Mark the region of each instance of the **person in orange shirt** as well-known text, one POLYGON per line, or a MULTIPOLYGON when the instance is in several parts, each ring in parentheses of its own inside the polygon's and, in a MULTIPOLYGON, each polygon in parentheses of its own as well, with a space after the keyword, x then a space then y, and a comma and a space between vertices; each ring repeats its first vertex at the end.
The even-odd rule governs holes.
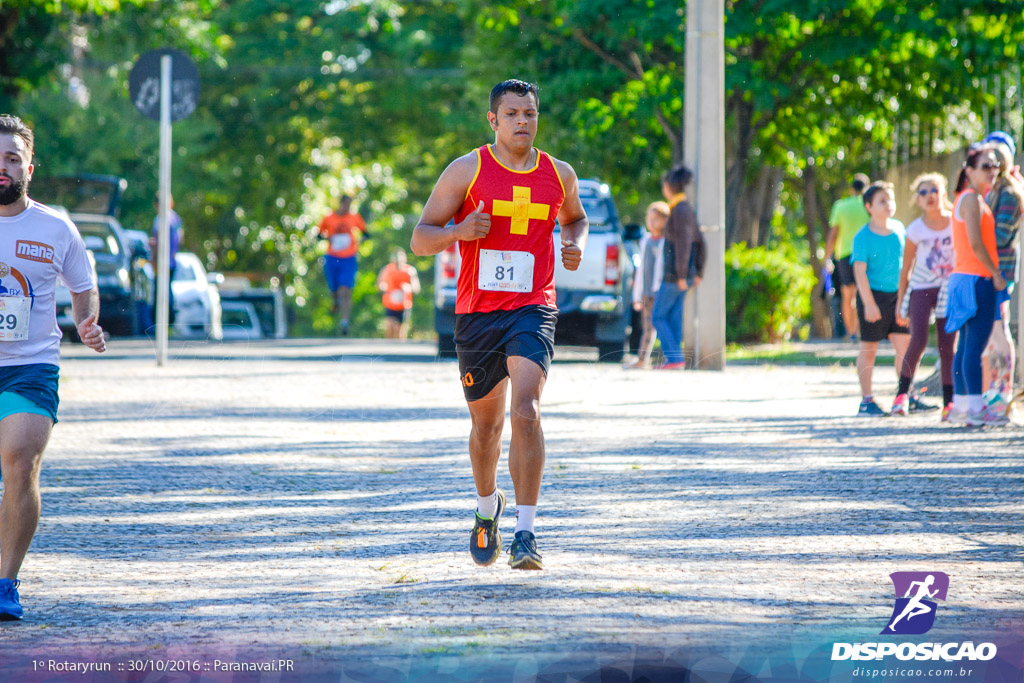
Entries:
POLYGON ((357 269, 357 253, 360 240, 365 237, 366 227, 362 217, 357 213, 351 213, 352 197, 343 195, 339 203, 339 208, 324 218, 319 225, 320 237, 328 241, 328 248, 324 263, 324 272, 328 287, 332 295, 332 314, 339 315, 339 331, 342 336, 348 336, 352 297, 357 269))
POLYGON ((949 416, 949 423, 976 426, 1006 424, 1008 418, 986 406, 983 396, 981 356, 990 337, 995 319, 998 292, 1006 289, 1007 284, 1000 271, 995 232, 995 217, 983 197, 991 188, 1000 168, 1000 163, 992 151, 981 146, 970 150, 961 170, 956 187, 957 197, 954 205, 952 223, 955 264, 949 280, 946 325, 946 333, 960 333, 954 363, 954 407, 949 416))
POLYGON ((420 293, 420 284, 416 269, 407 263, 407 257, 404 249, 398 248, 392 252, 390 263, 379 272, 377 286, 382 293, 382 298, 385 309, 386 337, 390 339, 407 339, 408 321, 413 303, 413 295, 420 293))

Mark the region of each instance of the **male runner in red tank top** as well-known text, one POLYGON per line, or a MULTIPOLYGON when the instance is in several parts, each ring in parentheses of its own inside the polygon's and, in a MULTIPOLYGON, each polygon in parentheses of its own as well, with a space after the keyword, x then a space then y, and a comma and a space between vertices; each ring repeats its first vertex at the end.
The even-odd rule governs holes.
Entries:
POLYGON ((579 197, 577 176, 571 166, 533 147, 539 116, 539 97, 536 85, 509 79, 492 88, 487 119, 495 135, 494 144, 483 146, 453 161, 439 178, 413 234, 411 248, 418 255, 437 254, 458 241, 463 261, 457 291, 455 340, 463 386, 472 420, 469 448, 478 502, 469 551, 476 564, 491 565, 502 552, 498 523, 505 506, 505 495, 496 485, 507 390, 511 383, 511 437, 509 468, 516 495, 516 535, 509 551, 513 569, 542 569, 534 534, 534 520, 545 460, 545 446, 540 417, 540 400, 552 356, 557 310, 555 306, 553 229, 557 218, 560 228, 562 265, 570 271, 579 268, 589 224, 579 197))

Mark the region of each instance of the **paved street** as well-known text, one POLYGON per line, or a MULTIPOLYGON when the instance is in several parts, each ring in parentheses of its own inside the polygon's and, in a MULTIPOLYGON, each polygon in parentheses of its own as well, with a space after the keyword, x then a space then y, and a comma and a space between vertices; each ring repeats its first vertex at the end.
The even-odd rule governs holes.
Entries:
MULTIPOLYGON (((582 352, 561 352, 550 374, 543 409, 549 456, 537 525, 545 572, 514 572, 502 560, 490 569, 473 566, 467 551, 474 499, 465 443, 469 425, 454 361, 434 361, 432 344, 290 340, 249 344, 177 344, 166 368, 157 368, 146 341, 114 341, 103 358, 66 344, 61 381, 61 411, 43 468, 44 517, 21 575, 25 621, 0 624, 0 651, 50 653, 76 651, 111 660, 138 652, 200 654, 226 651, 289 650, 313 658, 346 651, 432 654, 685 647, 839 633, 875 639, 892 611, 891 571, 944 571, 951 577, 949 598, 928 638, 957 638, 963 633, 1020 632, 1024 626, 1023 430, 941 427, 937 414, 871 421, 853 418, 858 400, 854 371, 836 367, 731 366, 726 373, 625 371, 582 352)), ((890 368, 877 370, 877 391, 887 406, 896 381, 890 368)), ((507 547, 514 525, 511 514, 502 524, 507 547)), ((498 481, 513 496, 504 465, 498 481)))

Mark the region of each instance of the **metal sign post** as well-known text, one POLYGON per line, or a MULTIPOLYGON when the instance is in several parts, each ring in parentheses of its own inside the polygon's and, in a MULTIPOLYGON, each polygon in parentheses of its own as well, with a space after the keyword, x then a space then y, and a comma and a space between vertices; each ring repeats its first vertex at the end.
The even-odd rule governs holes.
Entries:
POLYGON ((170 273, 170 208, 171 195, 172 123, 189 115, 196 109, 199 92, 199 75, 195 64, 182 52, 168 48, 148 52, 139 58, 132 70, 129 79, 129 88, 134 105, 143 114, 160 122, 158 214, 157 274, 156 323, 157 365, 166 365, 168 352, 170 273))
POLYGON ((171 55, 162 55, 161 66, 159 188, 159 233, 158 237, 156 317, 157 366, 166 365, 168 352, 169 316, 170 236, 169 232, 170 214, 171 168, 171 94, 172 60, 171 55))

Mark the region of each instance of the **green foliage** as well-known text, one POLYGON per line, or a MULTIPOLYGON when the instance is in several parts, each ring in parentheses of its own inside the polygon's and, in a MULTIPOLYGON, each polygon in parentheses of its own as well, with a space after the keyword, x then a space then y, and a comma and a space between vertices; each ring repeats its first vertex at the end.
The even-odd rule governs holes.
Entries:
POLYGON ((0 113, 12 112, 15 99, 20 92, 29 91, 53 79, 60 66, 70 61, 76 52, 81 54, 87 44, 87 34, 79 29, 78 21, 82 15, 98 16, 116 12, 126 5, 149 2, 154 0, 2 0, 0 4, 0 113))
MULTIPOLYGON (((488 91, 499 80, 517 76, 540 83, 542 116, 537 145, 574 165, 580 177, 598 177, 613 186, 624 220, 642 220, 642 207, 659 196, 658 176, 681 155, 685 38, 685 2, 615 0, 530 2, 458 0, 184 0, 172 3, 147 0, 0 0, 0 109, 13 109, 37 127, 38 176, 98 171, 122 175, 130 181, 122 218, 129 227, 149 229, 157 180, 157 128, 133 110, 127 96, 127 72, 141 52, 167 45, 189 52, 199 65, 202 87, 199 110, 175 127, 173 186, 186 229, 185 247, 200 253, 209 267, 279 283, 297 314, 296 331, 328 333, 333 328, 315 228, 340 192, 354 193, 374 237, 363 248, 354 331, 373 332, 381 310, 371 280, 393 246, 407 246, 411 229, 438 175, 451 160, 492 137, 484 117, 488 91)), ((817 253, 822 238, 821 219, 802 210, 808 193, 821 193, 817 204, 827 209, 831 191, 888 145, 893 128, 913 116, 964 132, 963 121, 983 106, 975 81, 1019 62, 1024 26, 1018 0, 964 0, 960 3, 866 0, 726 0, 725 30, 728 215, 772 216, 745 202, 763 168, 780 169, 784 176, 782 205, 770 230, 762 230, 757 242, 786 246, 806 241, 803 259, 817 253), (803 182, 813 166, 818 185, 803 182)), ((413 316, 414 329, 430 329, 430 258, 413 259, 424 286, 413 316)))
POLYGON ((750 248, 744 243, 737 243, 727 250, 725 259, 727 340, 731 342, 749 341, 770 342, 788 340, 809 315, 811 310, 810 298, 814 283, 814 272, 793 254, 783 250, 770 250, 764 247, 750 248))

